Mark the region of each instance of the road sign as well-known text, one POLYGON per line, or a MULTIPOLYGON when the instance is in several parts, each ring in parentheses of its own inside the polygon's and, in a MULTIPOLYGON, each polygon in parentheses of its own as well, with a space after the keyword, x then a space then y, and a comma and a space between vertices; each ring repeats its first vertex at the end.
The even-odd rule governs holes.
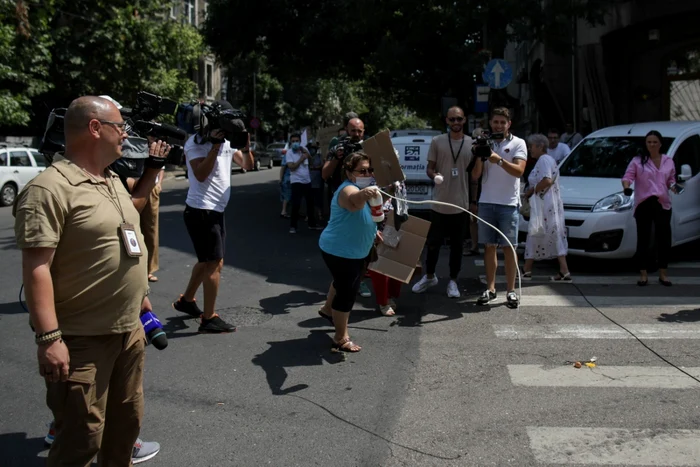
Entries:
POLYGON ((476 85, 476 91, 474 112, 480 113, 484 113, 488 112, 488 105, 490 89, 489 86, 483 85, 476 85))
POLYGON ((257 117, 253 117, 250 122, 250 124, 251 128, 256 129, 260 128, 261 122, 257 117))
POLYGON ((483 78, 490 88, 497 89, 502 89, 506 87, 511 83, 513 76, 512 68, 504 59, 495 59, 488 62, 482 75, 483 78))

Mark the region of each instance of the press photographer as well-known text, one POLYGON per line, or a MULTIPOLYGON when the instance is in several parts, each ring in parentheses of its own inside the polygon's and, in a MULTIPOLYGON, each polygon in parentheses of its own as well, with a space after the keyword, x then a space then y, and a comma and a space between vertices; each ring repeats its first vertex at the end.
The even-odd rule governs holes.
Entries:
POLYGON ((214 312, 226 244, 226 230, 224 212, 230 198, 231 184, 231 166, 233 160, 244 169, 252 169, 254 161, 252 153, 248 152, 245 160, 241 149, 249 145, 249 135, 243 122, 246 116, 225 101, 218 101, 210 106, 202 104, 195 105, 191 112, 191 125, 197 132, 187 140, 184 150, 188 172, 189 186, 184 214, 184 220, 198 260, 192 271, 189 283, 185 291, 173 305, 176 310, 201 319, 200 332, 218 333, 235 331, 236 327, 226 322, 214 312), (204 291, 204 311, 200 310, 195 301, 195 296, 202 283, 204 291))
POLYGON ((348 120, 346 127, 347 135, 339 138, 337 143, 329 152, 322 170, 322 176, 327 182, 333 195, 342 182, 342 162, 345 157, 362 150, 361 144, 363 140, 364 132, 364 123, 360 119, 355 117, 348 120))
MULTIPOLYGON (((483 174, 481 195, 478 206, 479 217, 499 229, 513 245, 517 245, 520 197, 520 179, 523 175, 527 159, 527 149, 525 141, 510 134, 511 120, 508 108, 499 107, 492 111, 490 125, 494 133, 477 138, 473 151, 477 158, 471 176, 476 182, 483 174)), ((502 248, 504 252, 507 282, 507 307, 518 308, 519 298, 515 292, 515 283, 517 263, 517 257, 503 237, 488 225, 480 222, 478 234, 480 243, 485 245, 484 261, 486 270, 487 288, 476 302, 481 305, 485 305, 496 299, 495 280, 497 265, 497 248, 502 248)))

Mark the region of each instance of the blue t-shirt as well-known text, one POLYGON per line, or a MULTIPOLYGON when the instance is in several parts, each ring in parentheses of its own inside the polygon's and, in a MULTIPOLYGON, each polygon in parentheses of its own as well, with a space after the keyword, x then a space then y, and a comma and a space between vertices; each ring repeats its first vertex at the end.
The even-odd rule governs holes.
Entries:
POLYGON ((346 186, 353 185, 352 182, 346 181, 339 186, 332 199, 331 204, 330 221, 320 236, 319 245, 322 251, 335 256, 351 259, 363 259, 368 256, 376 236, 377 226, 372 218, 370 206, 366 203, 360 211, 350 211, 340 206, 338 202, 339 195, 346 186))

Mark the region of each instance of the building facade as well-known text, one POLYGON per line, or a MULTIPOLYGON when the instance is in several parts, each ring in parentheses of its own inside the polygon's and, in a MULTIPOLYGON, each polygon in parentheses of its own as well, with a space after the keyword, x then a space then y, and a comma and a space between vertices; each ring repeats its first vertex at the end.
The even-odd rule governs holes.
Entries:
POLYGON ((552 45, 538 42, 509 44, 504 56, 513 65, 516 78, 508 89, 510 95, 517 99, 519 107, 516 111, 518 128, 522 132, 546 131, 550 127, 563 128, 566 123, 574 123, 578 130, 585 133, 614 124, 671 120, 700 120, 700 36, 697 32, 697 20, 700 16, 700 0, 636 0, 632 1, 611 1, 603 25, 592 26, 584 20, 572 21, 570 52, 555 52, 552 45))
MULTIPOLYGON (((201 56, 198 60, 197 67, 190 70, 192 80, 197 83, 200 100, 210 103, 219 99, 225 99, 225 81, 223 69, 217 62, 213 54, 208 54, 201 56)), ((203 27, 208 10, 208 0, 176 0, 171 7, 170 14, 171 20, 180 21, 198 28, 203 27)))

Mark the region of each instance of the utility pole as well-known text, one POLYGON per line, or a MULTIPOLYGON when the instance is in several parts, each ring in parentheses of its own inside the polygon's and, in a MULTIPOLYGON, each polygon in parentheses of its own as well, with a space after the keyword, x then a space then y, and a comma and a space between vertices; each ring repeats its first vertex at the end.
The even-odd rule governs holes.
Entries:
MULTIPOLYGON (((256 98, 256 74, 257 73, 253 72, 253 117, 257 119, 256 98)), ((254 131, 255 140, 257 141, 257 128, 255 128, 254 131)))

